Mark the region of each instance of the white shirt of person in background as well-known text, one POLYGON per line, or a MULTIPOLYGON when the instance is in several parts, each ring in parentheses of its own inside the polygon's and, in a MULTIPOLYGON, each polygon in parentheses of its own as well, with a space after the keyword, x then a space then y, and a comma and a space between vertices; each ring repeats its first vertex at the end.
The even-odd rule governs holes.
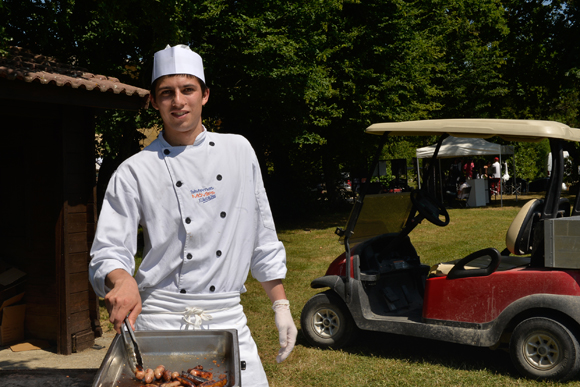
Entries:
POLYGON ((501 177, 501 169, 499 161, 500 160, 496 157, 494 162, 492 165, 492 173, 491 177, 493 178, 500 179, 501 177))

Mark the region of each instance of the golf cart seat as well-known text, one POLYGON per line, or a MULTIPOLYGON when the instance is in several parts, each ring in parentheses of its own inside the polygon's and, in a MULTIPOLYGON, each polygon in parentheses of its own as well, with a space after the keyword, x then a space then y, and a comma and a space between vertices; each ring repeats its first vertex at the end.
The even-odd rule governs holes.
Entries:
MULTIPOLYGON (((508 252, 515 255, 526 255, 532 253, 533 243, 533 230, 536 223, 542 216, 544 200, 532 199, 523 206, 512 222, 506 234, 506 247, 507 251, 502 252, 502 255, 509 255, 508 252)), ((557 218, 570 216, 571 205, 567 198, 560 198, 558 204, 557 218)))
MULTIPOLYGON (((531 199, 520 210, 512 222, 506 234, 506 249, 502 251, 499 264, 495 271, 503 271, 529 265, 532 258, 528 255, 532 253, 533 245, 534 227, 541 217, 544 201, 536 199, 531 199)), ((469 261, 469 264, 464 267, 468 270, 479 269, 490 266, 490 259, 494 254, 486 249, 469 255, 475 259, 469 261)), ((460 260, 446 262, 437 264, 431 268, 429 276, 447 276, 453 268, 460 260)), ((570 204, 568 199, 564 198, 560 198, 557 217, 563 217, 570 216, 570 204)))
MULTIPOLYGON (((527 266, 530 262, 530 257, 519 257, 519 256, 531 253, 532 243, 532 226, 539 218, 543 200, 532 199, 525 204, 518 213, 512 222, 506 234, 506 242, 507 250, 517 256, 501 256, 500 262, 496 270, 501 271, 512 269, 519 266, 527 266)), ((455 260, 448 262, 440 263, 432 267, 430 271, 430 277, 439 276, 447 276, 450 272, 460 260, 455 260)), ((480 269, 490 264, 490 253, 485 252, 469 262, 465 269, 470 270, 480 269)))
POLYGON ((525 255, 531 253, 532 245, 532 232, 533 224, 538 221, 541 215, 541 209, 543 204, 543 200, 532 199, 525 204, 518 213, 512 222, 506 234, 506 245, 507 249, 511 254, 518 255, 525 255))
MULTIPOLYGON (((525 204, 518 213, 512 222, 506 234, 506 242, 507 250, 516 256, 508 256, 504 250, 504 256, 499 256, 496 249, 485 249, 469 255, 468 257, 474 257, 468 264, 463 267, 467 270, 478 270, 489 266, 495 255, 499 258, 499 264, 495 271, 500 271, 509 270, 521 266, 527 266, 530 262, 530 257, 521 257, 521 255, 530 254, 532 246, 532 225, 539 219, 543 201, 535 199, 532 199, 525 204)), ((429 277, 447 276, 460 260, 454 260, 448 262, 440 263, 433 266, 430 271, 429 277)))

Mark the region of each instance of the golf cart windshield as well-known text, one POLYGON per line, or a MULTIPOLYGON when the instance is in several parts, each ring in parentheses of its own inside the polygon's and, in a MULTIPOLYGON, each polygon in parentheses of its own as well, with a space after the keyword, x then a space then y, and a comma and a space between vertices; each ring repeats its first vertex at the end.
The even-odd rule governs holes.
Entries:
MULTIPOLYGON (((364 201, 360 214, 352 234, 349 240, 351 244, 359 243, 379 235, 390 233, 398 233, 403 229, 412 209, 412 203, 410 197, 410 193, 400 193, 388 194, 380 194, 366 195, 364 201)), ((341 242, 344 240, 344 236, 340 238, 341 242)))

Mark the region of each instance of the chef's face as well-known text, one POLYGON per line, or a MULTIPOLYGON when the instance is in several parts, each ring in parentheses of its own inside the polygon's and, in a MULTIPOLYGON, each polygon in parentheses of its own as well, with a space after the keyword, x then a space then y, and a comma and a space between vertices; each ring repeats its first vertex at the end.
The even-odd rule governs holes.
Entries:
POLYGON ((177 75, 175 76, 165 76, 157 80, 154 92, 154 96, 151 100, 152 106, 159 111, 163 121, 166 134, 170 137, 181 134, 199 134, 202 130, 202 120, 201 118, 202 108, 209 99, 209 89, 205 89, 205 94, 203 91, 200 82, 196 77, 183 75, 177 75))

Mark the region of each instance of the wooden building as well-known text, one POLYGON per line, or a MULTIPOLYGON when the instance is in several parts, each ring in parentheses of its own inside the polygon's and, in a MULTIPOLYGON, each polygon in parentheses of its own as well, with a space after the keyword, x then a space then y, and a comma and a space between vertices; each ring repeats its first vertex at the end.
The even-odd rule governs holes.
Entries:
POLYGON ((0 58, 0 119, 2 130, 1 174, 2 186, 1 193, 2 215, 0 225, 0 260, 27 273, 25 297, 26 306, 25 329, 26 337, 44 339, 56 344, 58 354, 69 354, 91 347, 102 332, 99 321, 98 300, 88 281, 89 250, 94 234, 96 222, 95 188, 96 182, 94 144, 95 140, 94 117, 98 109, 124 109, 137 110, 147 106, 149 91, 120 83, 117 79, 89 73, 85 70, 60 64, 49 58, 31 53, 19 48, 12 48, 8 56, 0 58))

